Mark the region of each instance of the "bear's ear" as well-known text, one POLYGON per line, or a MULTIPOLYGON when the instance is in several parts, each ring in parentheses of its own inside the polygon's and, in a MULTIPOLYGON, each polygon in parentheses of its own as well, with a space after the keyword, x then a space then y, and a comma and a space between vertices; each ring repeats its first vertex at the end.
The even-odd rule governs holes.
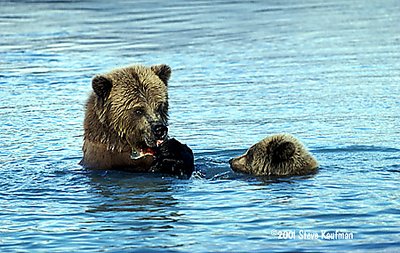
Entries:
POLYGON ((92 87, 94 91, 98 97, 104 100, 109 94, 111 90, 112 86, 112 82, 104 76, 98 75, 99 76, 95 76, 92 81, 92 87))
POLYGON ((168 65, 162 64, 160 65, 155 65, 151 66, 151 70, 163 81, 165 85, 168 85, 168 81, 170 77, 171 73, 171 69, 168 65))
POLYGON ((282 162, 287 161, 294 155, 296 147, 295 146, 292 142, 287 142, 289 141, 281 143, 273 150, 272 158, 274 162, 282 162))

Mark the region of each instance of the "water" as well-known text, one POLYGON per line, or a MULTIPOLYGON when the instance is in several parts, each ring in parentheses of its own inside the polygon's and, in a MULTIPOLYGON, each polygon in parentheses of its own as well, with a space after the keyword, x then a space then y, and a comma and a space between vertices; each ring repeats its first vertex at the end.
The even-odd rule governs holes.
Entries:
POLYGON ((267 252, 280 251, 355 252, 400 251, 400 204, 398 186, 400 175, 399 109, 400 105, 400 3, 396 1, 317 0, 303 1, 192 1, 33 1, 0 1, 0 4, 0 238, 0 252, 7 252, 267 252), (84 170, 80 166, 84 104, 91 88, 90 83, 92 75, 134 63, 150 64, 167 63, 174 69, 169 86, 170 104, 170 134, 193 148, 197 169, 203 173, 186 180, 150 175, 84 170), (278 132, 290 132, 304 142, 321 164, 319 174, 270 180, 231 173, 227 161, 266 136, 278 132), (330 240, 322 236, 337 231, 353 237, 330 240))

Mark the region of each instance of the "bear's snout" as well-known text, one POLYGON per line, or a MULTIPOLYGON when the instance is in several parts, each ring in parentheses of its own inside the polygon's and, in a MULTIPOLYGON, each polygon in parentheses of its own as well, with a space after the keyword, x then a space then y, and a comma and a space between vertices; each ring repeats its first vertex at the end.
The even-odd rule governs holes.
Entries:
POLYGON ((162 140, 166 139, 168 133, 168 129, 166 125, 165 124, 157 123, 152 126, 152 131, 156 140, 162 140))
POLYGON ((246 154, 230 159, 229 162, 231 169, 235 172, 246 172, 247 169, 246 168, 247 159, 246 154))

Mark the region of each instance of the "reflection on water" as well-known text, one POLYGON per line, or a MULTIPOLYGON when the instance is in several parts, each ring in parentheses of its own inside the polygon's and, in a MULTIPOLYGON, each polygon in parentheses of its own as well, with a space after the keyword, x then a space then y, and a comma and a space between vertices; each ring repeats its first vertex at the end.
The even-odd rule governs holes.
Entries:
MULTIPOLYGON (((93 191, 100 195, 101 198, 107 201, 87 211, 88 212, 141 212, 157 212, 176 204, 176 200, 173 198, 171 190, 172 186, 169 182, 159 177, 152 175, 136 175, 135 180, 131 178, 126 178, 127 174, 117 175, 113 175, 119 172, 114 172, 106 175, 99 175, 91 177, 91 185, 93 191)), ((98 173, 89 173, 94 175, 98 173)))
POLYGON ((398 251, 400 221, 398 188, 400 160, 399 130, 400 8, 398 1, 320 1, 192 1, 75 1, 1 1, 0 6, 0 215, 1 249, 5 252, 91 252, 95 251, 128 252, 144 250, 190 252, 337 251, 398 251), (173 69, 169 90, 170 104, 170 135, 191 146, 195 154, 197 174, 188 180, 149 175, 114 172, 89 172, 77 165, 81 157, 83 106, 90 90, 91 76, 117 67, 134 63, 151 64, 168 63, 173 69), (227 162, 267 135, 279 132, 291 132, 306 144, 322 165, 317 175, 273 179, 241 175, 231 172, 227 162), (299 239, 299 232, 305 230, 315 233, 322 231, 345 231, 355 234, 352 240, 299 239), (295 239, 278 239, 276 232, 295 231, 295 239))

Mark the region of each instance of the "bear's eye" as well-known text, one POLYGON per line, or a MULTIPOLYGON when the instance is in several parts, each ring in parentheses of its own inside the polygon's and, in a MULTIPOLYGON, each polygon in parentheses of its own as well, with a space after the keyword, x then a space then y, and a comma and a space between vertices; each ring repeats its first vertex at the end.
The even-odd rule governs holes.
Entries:
POLYGON ((135 116, 143 116, 144 114, 144 109, 142 108, 135 108, 133 112, 135 116))
POLYGON ((251 153, 247 153, 246 157, 248 162, 251 163, 253 160, 253 152, 249 152, 251 153))
POLYGON ((250 164, 252 161, 253 161, 255 153, 255 149, 254 146, 252 147, 248 150, 246 154, 247 160, 250 164))
POLYGON ((164 106, 165 105, 161 104, 159 106, 158 104, 157 111, 157 112, 161 112, 160 113, 164 111, 164 106))

